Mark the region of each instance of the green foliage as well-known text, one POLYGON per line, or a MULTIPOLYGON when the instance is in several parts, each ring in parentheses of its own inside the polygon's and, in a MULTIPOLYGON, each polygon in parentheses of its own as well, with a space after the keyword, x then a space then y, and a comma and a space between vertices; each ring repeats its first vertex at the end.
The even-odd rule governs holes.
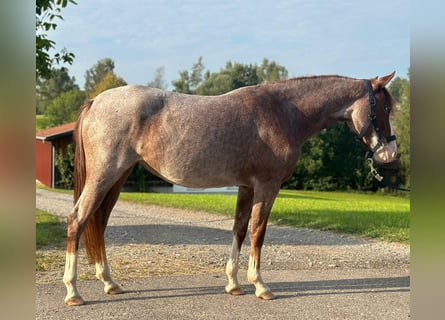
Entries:
POLYGON ((229 61, 224 69, 222 69, 217 73, 213 73, 204 81, 200 85, 196 90, 196 94, 205 95, 213 95, 222 94, 241 87, 259 84, 260 80, 257 74, 257 66, 251 64, 245 65, 235 62, 233 63, 229 61))
POLYGON ((48 31, 57 29, 56 20, 64 20, 61 14, 61 10, 69 4, 67 3, 76 4, 75 0, 37 0, 36 3, 36 79, 41 78, 47 79, 51 77, 51 69, 53 64, 62 62, 72 64, 75 56, 73 53, 67 51, 65 48, 51 57, 49 53, 50 49, 55 49, 55 42, 49 39, 47 35, 48 31))
POLYGON ((106 73, 101 80, 97 83, 95 85, 92 91, 89 92, 88 96, 91 100, 92 99, 101 93, 109 89, 110 89, 126 85, 127 83, 121 77, 117 77, 114 73, 115 72, 109 71, 111 72, 106 73))
POLYGON ((369 170, 366 164, 364 155, 365 151, 361 143, 350 131, 347 125, 343 123, 338 123, 331 128, 324 129, 317 135, 309 140, 303 145, 300 159, 292 176, 288 181, 283 184, 283 187, 287 189, 295 189, 329 191, 338 190, 373 190, 377 189, 377 184, 369 174, 369 170))
POLYGON ((164 80, 164 76, 165 70, 164 66, 163 66, 156 68, 154 79, 147 84, 147 86, 155 88, 164 89, 166 89, 166 85, 164 80))
POLYGON ((410 78, 406 79, 398 77, 392 81, 389 90, 398 103, 397 109, 394 116, 393 121, 397 137, 398 151, 400 158, 400 162, 401 166, 399 174, 404 182, 405 186, 410 187, 410 78))
POLYGON ((44 115, 36 115, 36 131, 39 131, 50 127, 50 126, 48 118, 44 115))
POLYGON ((275 62, 270 62, 265 58, 260 66, 253 64, 244 64, 228 61, 225 67, 218 72, 211 73, 209 70, 204 73, 204 66, 202 62, 202 57, 199 57, 198 62, 193 65, 191 72, 185 70, 180 72, 180 79, 174 80, 172 83, 174 87, 174 91, 188 94, 211 95, 219 95, 241 87, 252 85, 256 85, 266 81, 274 81, 283 80, 287 78, 288 73, 285 67, 279 65, 275 62))
POLYGON ((75 121, 79 110, 84 101, 86 97, 84 92, 77 89, 72 90, 67 92, 62 93, 59 97, 55 98, 48 106, 45 112, 46 117, 47 116, 50 126, 55 126, 75 121))
POLYGON ((277 63, 273 61, 271 62, 270 63, 268 59, 264 58, 261 65, 257 68, 257 74, 260 80, 260 83, 265 82, 270 82, 282 80, 288 78, 288 73, 287 69, 283 66, 278 65, 277 63))
POLYGON ((194 64, 192 68, 192 71, 190 77, 190 85, 192 89, 193 90, 197 90, 195 89, 199 86, 203 79, 203 75, 202 74, 204 70, 204 66, 202 61, 202 57, 200 56, 198 59, 197 63, 194 64))
POLYGON ((174 91, 187 94, 191 94, 192 92, 190 88, 189 78, 189 74, 188 71, 181 71, 180 74, 180 79, 179 79, 172 81, 172 85, 174 86, 174 91))
POLYGON ((108 73, 113 72, 115 66, 114 61, 110 58, 105 58, 98 61, 98 62, 85 72, 85 84, 84 88, 88 96, 95 90, 95 86, 102 81, 102 80, 108 73))
POLYGON ((55 159, 55 166, 57 171, 56 176, 56 187, 64 189, 73 189, 74 185, 74 154, 75 146, 73 142, 67 145, 65 150, 60 149, 57 153, 55 159))
POLYGON ((62 68, 58 69, 54 68, 51 71, 51 77, 47 79, 43 79, 39 77, 36 84, 36 114, 43 114, 46 110, 47 106, 55 99, 61 95, 62 93, 70 91, 74 89, 80 89, 75 83, 75 78, 69 76, 67 68, 62 68))

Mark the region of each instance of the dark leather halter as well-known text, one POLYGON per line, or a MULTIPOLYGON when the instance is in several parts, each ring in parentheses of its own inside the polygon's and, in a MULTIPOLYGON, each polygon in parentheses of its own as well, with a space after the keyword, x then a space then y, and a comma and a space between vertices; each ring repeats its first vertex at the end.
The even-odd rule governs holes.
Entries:
MULTIPOLYGON (((372 124, 378 138, 378 143, 372 148, 371 148, 369 152, 371 157, 377 150, 385 144, 390 142, 396 140, 396 135, 391 135, 386 137, 381 134, 375 111, 376 105, 376 99, 374 93, 372 89, 371 81, 366 79, 365 80, 368 91, 369 100, 370 108, 370 112, 368 116, 368 119, 366 123, 359 133, 358 138, 362 139, 367 131, 370 125, 372 124)), ((384 110, 389 114, 391 108, 387 105, 384 110)))
MULTIPOLYGON (((372 85, 370 80, 365 79, 367 87, 370 107, 370 112, 366 123, 359 133, 358 138, 362 139, 368 130, 370 125, 372 124, 375 131, 378 139, 378 143, 368 151, 365 156, 370 167, 370 171, 373 176, 379 181, 391 188, 406 191, 410 190, 401 188, 397 185, 393 185, 388 183, 388 181, 382 181, 386 178, 380 174, 374 166, 374 162, 373 157, 374 153, 381 147, 387 143, 396 140, 396 135, 391 135, 386 137, 381 133, 376 116, 375 110, 376 106, 376 99, 374 93, 372 89, 372 85)), ((385 110, 388 115, 391 110, 390 106, 385 106, 385 110)))

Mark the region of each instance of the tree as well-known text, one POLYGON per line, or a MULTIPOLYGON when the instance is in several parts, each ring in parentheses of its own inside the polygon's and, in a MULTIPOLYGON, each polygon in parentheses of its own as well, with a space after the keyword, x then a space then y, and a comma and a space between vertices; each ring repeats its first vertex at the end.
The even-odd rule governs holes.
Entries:
POLYGON ((85 84, 84 88, 87 95, 91 97, 90 92, 92 92, 97 84, 102 81, 102 80, 109 72, 113 72, 115 66, 114 61, 110 58, 105 58, 100 60, 92 67, 86 71, 85 76, 85 84))
POLYGON ((36 114, 42 114, 45 112, 46 108, 55 98, 59 97, 63 93, 75 89, 80 89, 75 83, 75 78, 69 76, 68 71, 66 68, 63 67, 59 69, 53 68, 51 71, 51 78, 46 79, 39 77, 36 84, 36 114))
POLYGON ((408 79, 398 77, 393 80, 389 86, 389 90, 398 103, 393 120, 394 129, 397 136, 398 152, 400 156, 400 164, 401 166, 399 174, 400 174, 404 184, 409 187, 410 183, 410 78, 410 73, 408 70, 408 79))
POLYGON ((190 83, 191 89, 192 91, 196 91, 196 89, 201 83, 203 79, 203 78, 202 74, 204 70, 204 66, 202 62, 202 58, 201 55, 198 59, 197 63, 193 65, 191 74, 190 79, 190 83))
POLYGON ((287 69, 283 66, 278 65, 277 63, 273 61, 271 62, 270 63, 268 59, 264 58, 261 65, 257 68, 257 73, 260 80, 260 82, 270 82, 282 80, 288 78, 288 73, 287 69))
POLYGON ((180 72, 180 78, 171 82, 174 87, 173 91, 187 94, 191 94, 192 92, 190 88, 190 82, 189 75, 188 71, 185 70, 180 72))
POLYGON ((202 62, 202 57, 200 56, 197 62, 193 65, 190 73, 185 70, 179 72, 180 78, 176 80, 172 81, 174 87, 173 91, 182 93, 191 94, 196 94, 196 90, 203 80, 203 76, 204 66, 202 62))
POLYGON ((50 50, 55 48, 56 43, 48 38, 47 31, 54 30, 57 28, 56 19, 64 20, 61 14, 61 10, 66 7, 70 3, 76 5, 75 0, 37 0, 36 3, 36 78, 42 78, 47 79, 51 77, 51 73, 52 65, 55 63, 59 64, 60 62, 72 64, 75 57, 74 53, 68 52, 66 48, 65 48, 51 57, 49 53, 50 50))
POLYGON ((98 83, 96 83, 92 91, 88 93, 88 97, 91 99, 95 97, 101 93, 109 89, 118 87, 123 86, 127 84, 123 79, 123 78, 117 76, 111 71, 106 74, 103 77, 98 83))
POLYGON ((315 136, 310 139, 303 145, 300 159, 297 164, 293 175, 282 187, 294 189, 325 190, 324 191, 357 189, 362 190, 376 190, 378 185, 376 180, 369 174, 369 169, 366 164, 364 155, 365 151, 361 143, 350 131, 349 127, 344 123, 338 123, 328 129, 324 129, 315 136))
POLYGON ((155 76, 153 80, 147 84, 150 87, 162 89, 166 89, 165 81, 164 80, 164 76, 165 70, 164 66, 160 66, 162 67, 158 67, 155 72, 155 76))
POLYGON ((50 126, 55 126, 75 121, 79 110, 84 101, 86 97, 84 92, 78 89, 74 89, 67 92, 62 93, 59 97, 55 98, 48 106, 45 112, 46 117, 47 116, 50 126))
POLYGON ((275 62, 269 63, 268 59, 263 59, 263 63, 260 67, 255 64, 243 64, 236 62, 227 61, 225 68, 216 73, 208 74, 196 90, 196 94, 207 95, 213 95, 225 93, 238 88, 246 86, 255 85, 268 81, 277 81, 287 79, 287 71, 285 67, 279 65, 275 62))
POLYGON ((215 95, 222 94, 235 89, 246 86, 259 84, 265 81, 272 81, 283 80, 287 78, 287 71, 285 67, 279 65, 275 62, 270 62, 265 58, 261 66, 254 64, 244 64, 228 61, 225 67, 218 72, 211 73, 210 71, 204 71, 204 67, 200 56, 198 60, 194 65, 190 73, 186 70, 180 72, 180 79, 173 81, 174 91, 191 94, 210 95, 215 95), (261 77, 257 74, 261 72, 261 77))

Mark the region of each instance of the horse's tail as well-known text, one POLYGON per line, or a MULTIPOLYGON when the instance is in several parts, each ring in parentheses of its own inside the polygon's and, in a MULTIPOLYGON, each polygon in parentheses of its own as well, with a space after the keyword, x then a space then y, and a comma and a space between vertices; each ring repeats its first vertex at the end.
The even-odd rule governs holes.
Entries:
MULTIPOLYGON (((85 185, 86 179, 86 162, 83 142, 82 123, 85 116, 93 104, 93 100, 87 100, 81 108, 79 112, 74 132, 74 138, 76 145, 75 150, 74 173, 74 203, 76 204, 81 195, 85 185)), ((101 262, 104 260, 104 246, 103 235, 105 228, 99 216, 101 212, 93 212, 87 220, 82 234, 88 258, 90 263, 101 262)))
POLYGON ((81 194, 85 184, 86 171, 85 162, 85 156, 82 138, 82 122, 85 115, 91 107, 93 100, 87 100, 81 108, 78 115, 74 131, 75 150, 74 169, 74 205, 77 202, 81 194))

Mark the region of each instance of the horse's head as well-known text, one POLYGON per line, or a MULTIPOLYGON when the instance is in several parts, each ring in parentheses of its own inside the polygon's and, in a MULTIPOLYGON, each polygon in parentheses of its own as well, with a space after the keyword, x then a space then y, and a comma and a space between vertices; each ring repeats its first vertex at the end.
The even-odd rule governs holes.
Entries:
POLYGON ((369 149, 374 160, 379 163, 388 163, 397 159, 397 146, 390 118, 390 114, 395 102, 385 87, 391 80, 394 76, 395 72, 386 76, 373 78, 369 80, 365 80, 364 86, 366 86, 366 93, 363 98, 359 99, 351 107, 351 120, 349 124, 352 130, 358 133, 358 136, 369 149))

